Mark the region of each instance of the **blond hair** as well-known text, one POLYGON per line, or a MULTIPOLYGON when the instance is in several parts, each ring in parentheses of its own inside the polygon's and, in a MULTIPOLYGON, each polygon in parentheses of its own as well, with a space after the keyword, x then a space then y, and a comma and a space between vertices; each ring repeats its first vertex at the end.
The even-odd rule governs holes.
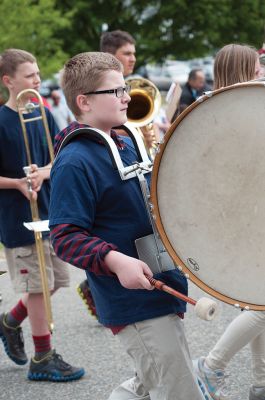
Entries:
POLYGON ((16 72, 19 65, 27 62, 36 63, 36 58, 30 53, 24 50, 9 48, 11 49, 6 49, 0 56, 0 75, 1 79, 4 75, 7 75, 14 76, 16 72))
POLYGON ((254 79, 255 75, 255 66, 258 56, 257 50, 253 47, 247 45, 235 44, 230 44, 223 47, 216 55, 214 65, 214 89, 216 89, 227 86, 237 83, 241 82, 245 82, 254 79))
POLYGON ((105 73, 112 70, 123 72, 123 66, 114 56, 108 53, 98 52, 87 52, 78 54, 73 57, 65 64, 63 69, 61 72, 60 83, 66 99, 68 106, 75 116, 79 116, 81 112, 76 102, 76 99, 78 95, 97 90, 105 73))

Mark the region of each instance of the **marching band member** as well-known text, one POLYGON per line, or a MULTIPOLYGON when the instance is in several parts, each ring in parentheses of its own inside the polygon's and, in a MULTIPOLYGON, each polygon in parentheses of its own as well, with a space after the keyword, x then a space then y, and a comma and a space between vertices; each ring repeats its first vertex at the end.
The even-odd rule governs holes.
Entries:
MULTIPOLYGON (((103 33, 100 40, 100 51, 109 53, 113 55, 122 63, 123 67, 123 73, 124 77, 132 79, 141 78, 139 75, 133 73, 136 61, 136 57, 135 40, 128 32, 119 30, 109 31, 103 33)), ((153 145, 154 139, 159 143, 159 131, 158 127, 153 125, 152 130, 148 127, 144 126, 140 128, 147 148, 151 149, 153 145)))
MULTIPOLYGON (((134 78, 133 73, 136 61, 136 57, 135 40, 128 32, 119 30, 109 31, 103 33, 100 40, 100 51, 109 53, 113 55, 122 63, 123 67, 123 74, 125 78, 129 76, 134 78)), ((92 315, 96 315, 96 311, 94 303, 89 286, 87 280, 83 280, 79 285, 77 289, 78 292, 86 304, 88 308, 92 315)), ((154 139, 154 133, 159 143, 159 132, 158 128, 154 127, 154 131, 145 127, 144 126, 141 130, 145 140, 146 145, 149 149, 152 147, 154 139)), ((117 133, 122 134, 124 133, 121 130, 117 133)))
MULTIPOLYGON (((77 136, 58 152, 51 173, 51 196, 49 216, 52 242, 57 255, 64 260, 85 271, 89 282, 100 323, 109 328, 116 334, 133 360, 136 373, 135 377, 125 382, 113 391, 108 400, 143 399, 162 400, 200 400, 204 399, 194 374, 185 335, 182 318, 187 305, 181 300, 162 292, 154 290, 144 274, 152 275, 150 267, 138 258, 134 242, 137 238, 153 233, 137 177, 122 182, 117 171, 113 169, 107 148, 99 141, 77 136)), ((119 126, 127 121, 126 113, 130 97, 122 73, 122 64, 111 54, 99 52, 77 54, 65 64, 61 78, 61 85, 69 107, 77 119, 77 123, 72 123, 66 130, 68 135, 80 126, 89 126, 99 129, 112 137, 122 160, 127 165, 131 165, 137 158, 136 152, 112 130, 112 126, 119 126)), ((187 279, 176 269, 163 273, 163 280, 183 293, 187 292, 187 279)))
MULTIPOLYGON (((21 325, 28 315, 30 322, 35 354, 30 363, 28 378, 32 380, 67 381, 81 378, 84 374, 84 370, 67 364, 51 347, 51 337, 46 319, 36 247, 33 232, 28 231, 22 224, 26 221, 31 221, 31 213, 29 200, 30 196, 27 185, 27 179, 24 175, 23 168, 27 163, 26 153, 16 101, 17 96, 23 89, 32 89, 39 90, 40 84, 40 74, 36 59, 32 54, 20 49, 8 49, 0 55, 0 73, 2 82, 9 92, 9 97, 5 105, 0 108, 0 235, 4 247, 6 259, 11 279, 15 292, 24 294, 20 300, 9 312, 0 315, 0 337, 3 342, 5 350, 10 359, 17 364, 22 365, 27 363, 28 359, 24 349, 24 344, 21 325)), ((41 219, 48 219, 48 208, 50 188, 49 183, 50 168, 38 170, 38 166, 47 166, 50 162, 48 147, 45 141, 45 131, 41 120, 30 124, 28 133, 33 162, 30 176, 34 199, 38 198, 41 219)), ((56 257, 51 246, 48 233, 43 235, 44 239, 43 243, 47 265, 48 284, 49 290, 53 293, 61 287, 69 287, 69 273, 68 266, 56 257)), ((54 135, 58 129, 50 112, 46 108, 46 113, 50 132, 54 135)), ((40 114, 36 109, 25 116, 30 118, 40 114)))

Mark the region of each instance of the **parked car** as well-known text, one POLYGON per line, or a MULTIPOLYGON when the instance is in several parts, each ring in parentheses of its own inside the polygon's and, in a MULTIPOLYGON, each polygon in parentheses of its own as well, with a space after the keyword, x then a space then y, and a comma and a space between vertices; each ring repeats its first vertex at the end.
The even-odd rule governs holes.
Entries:
MULTIPOLYGON (((160 91, 168 91, 173 81, 174 82, 178 82, 182 87, 187 80, 190 69, 188 62, 182 61, 167 61, 163 64, 147 64, 144 69, 145 73, 145 77, 151 81, 157 86, 160 91)), ((141 69, 139 69, 139 73, 141 74, 141 69)))
POLYGON ((146 65, 147 79, 148 79, 155 84, 160 91, 168 91, 169 88, 172 82, 172 77, 170 73, 167 69, 165 65, 153 64, 148 64, 146 65))
POLYGON ((138 73, 144 77, 150 80, 157 86, 159 90, 163 91, 167 91, 170 87, 172 82, 178 82, 182 86, 187 82, 189 73, 192 69, 197 68, 201 68, 205 73, 206 81, 210 88, 213 82, 213 65, 214 61, 213 57, 205 57, 182 61, 178 60, 168 60, 161 64, 148 64, 142 69, 140 68, 138 73), (144 71, 144 74, 140 73, 144 71))
POLYGON ((181 87, 182 86, 187 82, 189 73, 191 69, 188 61, 182 61, 168 60, 170 61, 166 61, 166 66, 167 70, 171 76, 173 81, 179 83, 181 87))

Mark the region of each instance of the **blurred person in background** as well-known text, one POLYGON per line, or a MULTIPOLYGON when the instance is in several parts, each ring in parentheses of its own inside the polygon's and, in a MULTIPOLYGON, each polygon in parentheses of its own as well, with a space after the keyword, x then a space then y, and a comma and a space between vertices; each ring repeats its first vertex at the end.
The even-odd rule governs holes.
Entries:
POLYGON ((205 74, 201 68, 196 68, 191 70, 188 77, 188 81, 186 83, 183 87, 179 102, 176 109, 171 122, 175 120, 177 116, 202 95, 205 90, 208 90, 206 83, 205 74))
POLYGON ((205 86, 206 78, 205 80, 205 75, 202 69, 192 69, 189 74, 188 79, 182 90, 182 93, 180 99, 180 109, 184 109, 195 101, 203 92, 205 86))
POLYGON ((114 55, 122 64, 124 69, 123 74, 125 78, 133 73, 136 61, 136 57, 135 40, 128 32, 119 30, 104 32, 101 37, 100 42, 100 51, 110 53, 114 55))
POLYGON ((67 126, 74 120, 74 118, 68 107, 66 103, 62 101, 62 97, 59 91, 60 90, 53 90, 51 93, 52 107, 51 111, 54 118, 60 130, 64 129, 67 126))
POLYGON ((162 141, 165 134, 171 125, 166 114, 164 107, 161 107, 159 112, 157 116, 154 119, 154 129, 157 129, 159 136, 160 137, 159 142, 162 141))

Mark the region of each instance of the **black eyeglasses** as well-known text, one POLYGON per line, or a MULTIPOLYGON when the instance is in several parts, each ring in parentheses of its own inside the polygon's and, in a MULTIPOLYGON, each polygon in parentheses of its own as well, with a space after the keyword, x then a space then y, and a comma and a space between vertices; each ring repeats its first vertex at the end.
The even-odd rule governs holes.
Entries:
POLYGON ((127 85, 124 87, 119 87, 115 89, 105 90, 96 91, 92 92, 87 92, 82 95, 99 94, 114 94, 115 92, 116 97, 119 98, 123 97, 125 92, 126 93, 129 94, 131 89, 131 86, 127 85))

